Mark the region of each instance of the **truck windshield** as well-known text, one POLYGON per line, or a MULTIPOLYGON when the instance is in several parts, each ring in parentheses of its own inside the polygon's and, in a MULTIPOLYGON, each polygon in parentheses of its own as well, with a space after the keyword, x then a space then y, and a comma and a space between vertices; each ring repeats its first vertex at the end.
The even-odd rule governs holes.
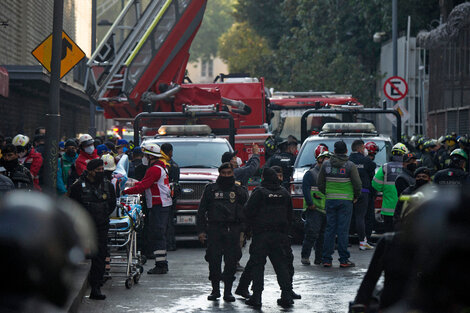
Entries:
POLYGON ((228 151, 231 151, 229 144, 225 142, 199 142, 189 141, 185 142, 179 141, 173 142, 169 141, 173 147, 173 158, 180 168, 218 168, 221 164, 221 160, 222 154, 228 151))
MULTIPOLYGON (((339 140, 335 138, 318 138, 318 140, 309 141, 304 145, 302 147, 297 158, 295 165, 296 168, 309 167, 313 164, 316 163, 314 159, 314 149, 321 143, 325 143, 328 147, 329 151, 334 151, 334 143, 339 140)), ((388 161, 388 155, 390 155, 391 147, 391 142, 384 140, 370 140, 376 143, 379 147, 379 151, 376 156, 374 161, 379 167, 388 161)), ((346 143, 348 150, 348 155, 351 151, 351 145, 353 141, 361 138, 346 138, 342 140, 346 143)), ((369 140, 365 139, 361 139, 365 142, 368 142, 369 140)))

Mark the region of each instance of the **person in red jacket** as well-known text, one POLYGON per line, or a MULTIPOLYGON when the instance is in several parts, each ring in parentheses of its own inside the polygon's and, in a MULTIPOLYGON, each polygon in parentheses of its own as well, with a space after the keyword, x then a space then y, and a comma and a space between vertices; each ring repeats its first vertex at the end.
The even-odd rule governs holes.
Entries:
POLYGON ((99 157, 95 148, 93 144, 94 142, 93 138, 89 134, 85 134, 79 137, 79 141, 80 153, 76 161, 75 166, 78 175, 81 176, 86 168, 89 161, 93 159, 98 159, 99 157))
POLYGON ((39 174, 43 163, 43 159, 42 155, 33 148, 28 136, 18 134, 13 138, 12 143, 17 147, 18 157, 19 163, 27 168, 30 172, 33 178, 33 183, 35 189, 40 191, 41 189, 39 182, 39 174))
POLYGON ((138 182, 132 187, 123 191, 122 194, 145 194, 148 210, 149 208, 148 219, 148 248, 153 252, 147 253, 155 257, 155 267, 147 272, 150 274, 166 274, 168 270, 166 243, 166 231, 169 211, 172 205, 171 193, 168 173, 164 162, 158 159, 162 157, 159 145, 150 143, 145 145, 145 143, 141 146, 144 156, 141 163, 149 166, 142 181, 138 182))

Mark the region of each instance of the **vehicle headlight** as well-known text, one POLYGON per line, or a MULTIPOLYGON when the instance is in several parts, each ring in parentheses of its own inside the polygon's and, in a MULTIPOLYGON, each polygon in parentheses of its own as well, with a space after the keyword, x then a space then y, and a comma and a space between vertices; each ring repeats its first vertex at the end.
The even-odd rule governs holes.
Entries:
POLYGON ((302 185, 303 184, 297 184, 293 183, 292 185, 291 183, 291 195, 294 196, 303 196, 302 185))

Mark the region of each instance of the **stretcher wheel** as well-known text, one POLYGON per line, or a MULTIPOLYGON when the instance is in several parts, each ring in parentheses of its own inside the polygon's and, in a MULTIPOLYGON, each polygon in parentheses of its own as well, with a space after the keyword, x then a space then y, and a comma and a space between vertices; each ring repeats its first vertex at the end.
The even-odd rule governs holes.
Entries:
POLYGON ((139 284, 138 283, 140 279, 140 275, 141 276, 139 272, 134 276, 134 278, 133 279, 135 284, 139 284))
POLYGON ((129 278, 128 279, 127 278, 125 282, 125 286, 128 290, 129 288, 130 290, 133 285, 133 279, 129 278))

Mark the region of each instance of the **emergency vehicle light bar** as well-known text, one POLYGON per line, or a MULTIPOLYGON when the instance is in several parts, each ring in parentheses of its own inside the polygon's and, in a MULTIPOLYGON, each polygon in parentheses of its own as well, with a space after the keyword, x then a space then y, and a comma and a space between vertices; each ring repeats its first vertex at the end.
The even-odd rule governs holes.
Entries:
POLYGON ((322 133, 376 133, 376 129, 374 125, 371 123, 325 123, 323 127, 322 128, 322 133))
POLYGON ((218 111, 217 106, 213 104, 209 105, 185 105, 187 104, 183 105, 183 113, 190 112, 216 112, 218 111))
POLYGON ((212 129, 207 125, 162 125, 158 130, 158 134, 161 135, 173 135, 178 136, 199 135, 209 135, 212 133, 212 129))

